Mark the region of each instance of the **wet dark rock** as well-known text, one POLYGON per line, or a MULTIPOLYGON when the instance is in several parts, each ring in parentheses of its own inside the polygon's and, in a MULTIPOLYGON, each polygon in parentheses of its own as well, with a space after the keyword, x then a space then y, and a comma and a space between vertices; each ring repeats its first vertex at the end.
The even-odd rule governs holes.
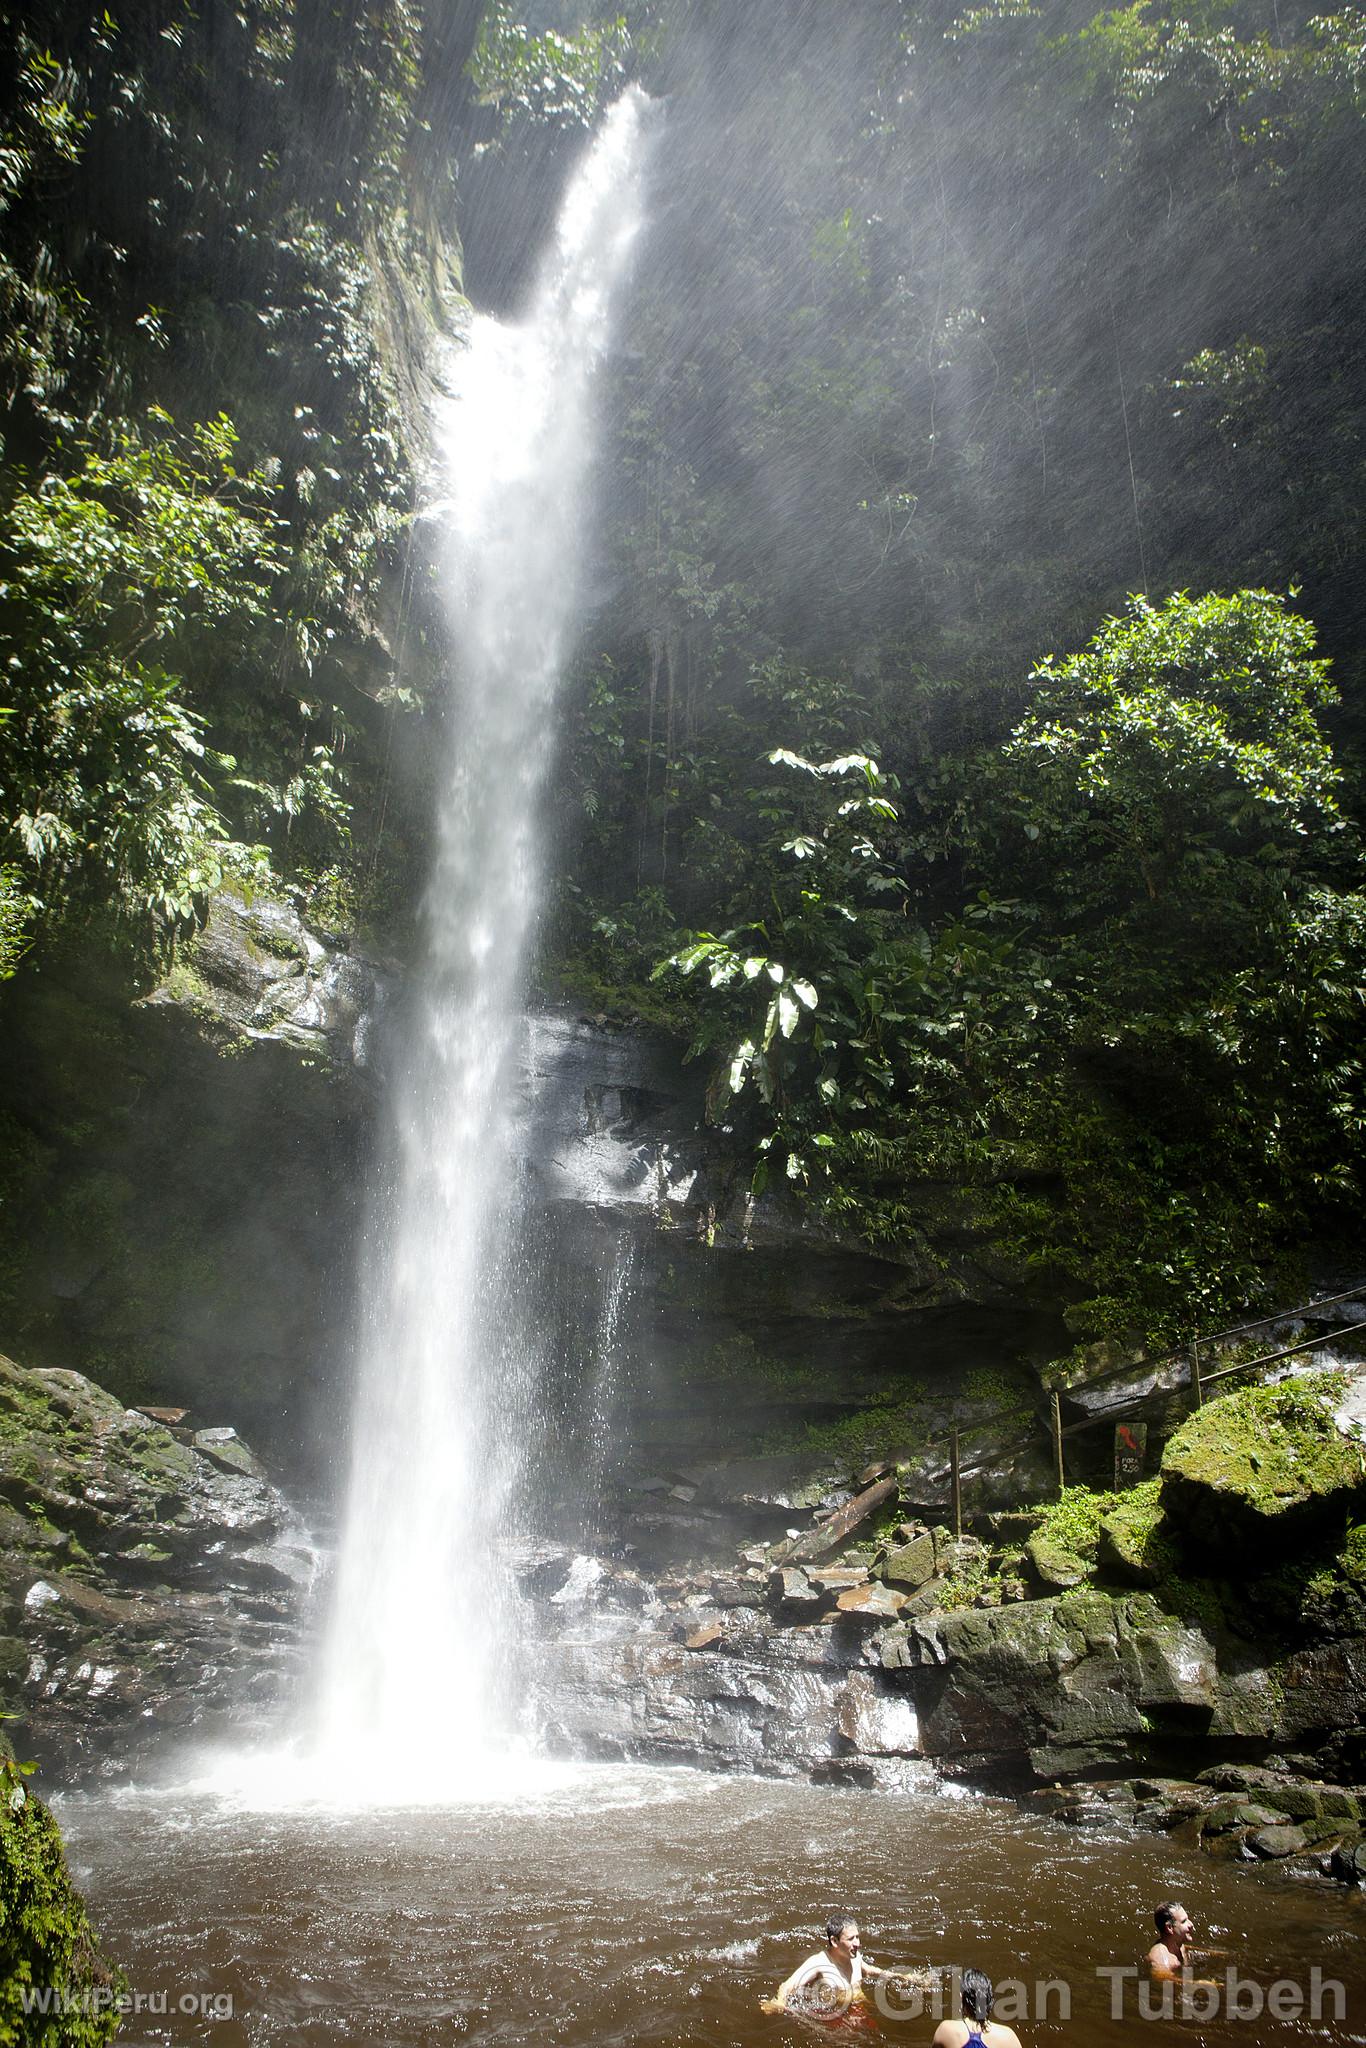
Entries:
POLYGON ((265 1478, 265 1468, 230 1426, 196 1431, 192 1437, 193 1446, 225 1470, 242 1473, 255 1478, 265 1478))
POLYGON ((823 1595, 811 1582, 806 1573, 798 1567, 777 1567, 772 1573, 770 1583, 771 1592, 785 1611, 792 1615, 813 1614, 825 1604, 823 1595))
POLYGON ((203 1031, 219 1042, 273 1040, 328 1063, 365 1068, 370 1056, 369 1032, 387 980, 385 970, 305 925, 292 902, 257 898, 250 902, 226 890, 213 899, 206 924, 181 951, 171 977, 143 1000, 148 1007, 177 1006, 191 1010, 203 1031))
POLYGON ((149 1727, 195 1727, 210 1710, 251 1694, 260 1702, 277 1694, 284 1680, 301 1607, 314 1576, 315 1555, 305 1531, 233 1431, 207 1431, 208 1445, 188 1442, 73 1371, 28 1371, 0 1358, 0 1483, 9 1504, 0 1523, 0 1673, 9 1704, 24 1714, 26 1743, 45 1766, 79 1772, 99 1756, 125 1756, 149 1727), (223 1449, 242 1455, 229 1465, 223 1449))
POLYGON ((1265 1859, 1272 1860, 1303 1853, 1308 1846, 1308 1839, 1304 1831, 1291 1823, 1266 1826, 1251 1833, 1248 1838, 1248 1844, 1257 1855, 1265 1859))
POLYGON ((874 1520, 898 1491, 898 1483, 894 1474, 878 1479, 792 1544, 788 1556, 792 1562, 807 1562, 828 1557, 874 1520))
POLYGON ((1239 1799, 1236 1795, 1216 1801, 1206 1812, 1201 1821, 1201 1834, 1211 1836, 1218 1835, 1237 1830, 1259 1829, 1278 1825, 1284 1817, 1275 1809, 1260 1803, 1239 1799))
POLYGON ((1366 1882, 1366 1843, 1358 1842, 1351 1846, 1343 1845, 1333 1851, 1328 1861, 1328 1874, 1341 1883, 1358 1886, 1366 1882))
POLYGON ((1280 1782, 1279 1774, 1266 1767, 1223 1761, 1199 1771, 1196 1782, 1225 1792, 1248 1792, 1262 1786, 1274 1785, 1280 1782))

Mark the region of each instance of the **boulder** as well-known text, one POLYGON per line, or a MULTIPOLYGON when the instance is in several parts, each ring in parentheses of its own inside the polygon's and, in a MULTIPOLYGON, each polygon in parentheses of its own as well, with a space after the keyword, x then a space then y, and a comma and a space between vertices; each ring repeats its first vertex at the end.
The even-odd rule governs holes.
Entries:
POLYGON ((807 1567, 806 1576, 811 1585, 822 1593, 838 1595, 854 1587, 866 1585, 869 1579, 869 1573, 866 1567, 860 1566, 807 1567))
POLYGON ((1202 1835, 1220 1835, 1231 1831, 1269 1828, 1280 1824, 1285 1816, 1269 1806, 1230 1795, 1215 1802, 1203 1816, 1200 1830, 1202 1835))
POLYGON ((255 1478, 265 1478, 265 1469, 248 1446, 240 1439, 235 1429, 228 1427, 202 1429, 193 1434, 193 1447, 202 1452, 223 1469, 243 1473, 255 1478))
POLYGON ((1089 1577, 1089 1568, 1086 1562, 1063 1545, 1048 1537, 1044 1531, 1037 1531, 1029 1537, 1025 1548, 1028 1562, 1041 1583, 1050 1590, 1063 1591, 1076 1587, 1089 1577))
POLYGON ((936 1564, 934 1536, 927 1531, 916 1535, 892 1550, 887 1556, 883 1569, 883 1575, 887 1580, 915 1591, 935 1576, 936 1564))
POLYGON ((1071 1777, 1132 1761, 1157 1729, 1187 1736, 1209 1722, 1214 1700, 1214 1657, 1208 1640, 1142 1594, 1114 1598, 1091 1588, 1048 1599, 927 1616, 904 1616, 884 1632, 879 1656, 885 1670, 927 1675, 915 1681, 924 1751, 949 1763, 961 1755, 979 1758, 986 1773, 1071 1777))
POLYGON ((1123 1498, 1100 1523, 1098 1542, 1098 1562, 1103 1571, 1133 1586, 1152 1587, 1171 1574, 1176 1564, 1176 1546, 1162 1516, 1159 1504, 1147 1485, 1123 1498))
POLYGON ((1366 1509, 1366 1468, 1361 1441, 1339 1428, 1334 1380, 1322 1374, 1244 1391, 1210 1403, 1188 1419, 1167 1443, 1161 1466, 1161 1505, 1185 1544, 1244 1565, 1249 1557, 1284 1557, 1366 1509))
POLYGON ((905 1596, 885 1585, 875 1582, 852 1587, 840 1593, 836 1601, 836 1608, 841 1615, 871 1622, 896 1620, 905 1604, 905 1596))
POLYGON ((0 1682, 27 1720, 26 1738, 49 1764, 76 1773, 97 1753, 132 1745, 143 1735, 229 1713, 248 1698, 264 1706, 288 1678, 302 1607, 315 1575, 316 1551, 306 1532, 233 1430, 208 1430, 191 1442, 71 1370, 28 1371, 0 1357, 0 1682))
POLYGON ((874 1519, 898 1491, 898 1479, 893 1475, 880 1478, 792 1544, 789 1556, 793 1562, 809 1562, 824 1558, 839 1550, 861 1529, 874 1519))
POLYGON ((1359 1886, 1366 1882, 1366 1842, 1359 1842, 1350 1846, 1344 1844, 1333 1851, 1328 1861, 1328 1873, 1339 1882, 1359 1886))
POLYGON ((823 1605, 823 1596, 799 1567, 775 1567, 770 1576, 770 1593, 784 1610, 796 1614, 812 1614, 823 1605))
POLYGON ((1253 1832, 1248 1838, 1248 1844, 1258 1856, 1270 1860, 1303 1853, 1308 1845, 1306 1833, 1292 1823, 1267 1826, 1253 1832))

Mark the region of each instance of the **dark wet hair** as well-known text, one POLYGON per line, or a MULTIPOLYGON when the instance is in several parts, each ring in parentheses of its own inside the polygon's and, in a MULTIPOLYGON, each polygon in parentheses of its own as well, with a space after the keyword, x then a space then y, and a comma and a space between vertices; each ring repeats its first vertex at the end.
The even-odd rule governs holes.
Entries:
POLYGON ((832 1945, 837 1942, 846 1927, 857 1924, 857 1916, 852 1913, 844 1913, 837 1915, 832 1915, 828 1920, 825 1928, 827 1943, 832 1945))
POLYGON ((1180 1909, 1178 1902, 1170 1902, 1159 1905, 1155 1910, 1154 1920, 1158 1934, 1165 1936, 1173 1924, 1180 1909))
POLYGON ((980 2024, 989 2020, 994 2002, 994 1989, 992 1983, 982 1971, 970 1968, 962 1972, 960 1994, 963 2011, 980 2024))

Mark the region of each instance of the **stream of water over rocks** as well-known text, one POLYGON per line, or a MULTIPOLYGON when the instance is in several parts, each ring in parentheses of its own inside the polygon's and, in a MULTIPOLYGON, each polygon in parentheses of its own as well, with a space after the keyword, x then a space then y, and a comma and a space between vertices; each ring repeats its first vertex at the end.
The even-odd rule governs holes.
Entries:
MULTIPOLYGON (((125 2021, 124 2043, 303 2044, 594 2044, 594 2048, 787 2048, 829 2035, 830 2025, 761 2014, 759 2000, 816 1945, 816 1931, 833 1907, 857 1912, 871 1958, 897 1964, 974 1965, 1023 1984, 1030 2002, 1014 2022, 1024 2044, 1069 2041, 1102 2048, 1146 2034, 1136 1979, 1097 1974, 1139 1962, 1152 1937, 1151 1908, 1163 1898, 1182 1898, 1208 1939, 1229 1952, 1208 1966, 1219 1980, 1231 1966, 1244 2016, 1170 2021, 1189 2045, 1366 2041, 1366 1964, 1360 1942, 1364 1901, 1118 1831, 1065 1830, 992 1798, 923 1789, 871 1792, 632 1765, 510 1763, 482 1797, 440 1810, 385 1807, 386 1759, 359 1752, 345 1794, 352 1811, 256 1804, 201 1788, 75 1795, 58 1803, 72 1862, 102 1936, 144 2006, 125 2021), (1041 2012, 1034 1986, 1064 1984, 1051 1991, 1041 2012)), ((928 2042, 935 2025, 929 2009, 868 2020, 891 2042, 928 2042)))

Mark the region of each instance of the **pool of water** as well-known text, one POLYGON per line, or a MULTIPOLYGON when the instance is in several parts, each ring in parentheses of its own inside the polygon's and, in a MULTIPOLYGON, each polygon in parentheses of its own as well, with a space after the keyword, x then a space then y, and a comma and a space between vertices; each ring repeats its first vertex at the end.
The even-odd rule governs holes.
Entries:
MULTIPOLYGON (((925 1790, 879 1793, 627 1765, 491 1766, 485 1787, 439 1811, 386 1806, 385 1758, 358 1754, 343 1808, 291 1799, 278 1779, 263 1806, 244 1784, 68 1796, 57 1803, 72 1863, 107 1951, 121 1963, 143 2008, 125 2020, 125 2043, 302 2044, 594 2044, 594 2048, 782 2048, 814 2038, 810 2021, 762 2015, 758 2001, 812 1949, 831 1909, 855 1911, 870 1958, 892 1964, 975 1965, 1022 1986, 1017 2030, 1023 2042, 1131 2043, 1148 2031, 1135 1979, 1098 1974, 1137 1964, 1151 1941, 1153 1904, 1178 1897, 1225 1955, 1206 1966, 1248 2016, 1174 2019, 1184 2043, 1366 2042, 1362 1899, 1208 1859, 1158 1837, 1069 1830, 991 1799, 925 1790)), ((868 2030, 895 2042, 928 2042, 935 2019, 924 2011, 870 2016, 868 2030)))

